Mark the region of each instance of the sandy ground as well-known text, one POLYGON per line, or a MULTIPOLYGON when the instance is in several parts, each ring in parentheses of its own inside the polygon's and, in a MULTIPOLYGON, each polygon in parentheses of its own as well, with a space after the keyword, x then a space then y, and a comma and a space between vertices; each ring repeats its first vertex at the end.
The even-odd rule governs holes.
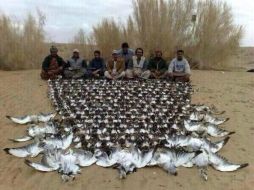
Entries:
MULTIPOLYGON (((236 172, 228 173, 222 173, 209 168, 209 177, 208 182, 204 182, 200 177, 196 168, 189 169, 185 168, 179 168, 179 173, 177 177, 168 175, 160 169, 155 167, 142 169, 131 175, 125 180, 119 180, 117 177, 117 171, 112 169, 106 169, 95 166, 82 169, 82 174, 78 176, 75 181, 67 183, 62 182, 59 175, 55 173, 41 173, 35 171, 24 164, 24 159, 20 159, 13 156, 7 155, 4 151, 0 151, 0 190, 16 189, 23 190, 46 189, 51 190, 80 189, 84 190, 113 189, 151 189, 155 190, 172 189, 185 190, 183 189, 208 190, 249 190, 254 189, 254 126, 253 122, 254 110, 254 74, 243 72, 194 71, 192 77, 194 88, 196 92, 193 96, 193 103, 205 103, 209 105, 215 104, 220 110, 226 110, 225 117, 230 117, 230 119, 223 127, 231 131, 237 131, 232 137, 229 142, 220 153, 233 162, 243 163, 248 162, 250 166, 236 172)), ((47 97, 47 84, 39 79, 39 71, 28 71, 8 72, 0 71, 0 143, 1 149, 8 147, 21 146, 10 141, 7 139, 23 135, 26 127, 15 125, 5 118, 5 115, 19 115, 42 112, 52 111, 50 103, 47 97)))

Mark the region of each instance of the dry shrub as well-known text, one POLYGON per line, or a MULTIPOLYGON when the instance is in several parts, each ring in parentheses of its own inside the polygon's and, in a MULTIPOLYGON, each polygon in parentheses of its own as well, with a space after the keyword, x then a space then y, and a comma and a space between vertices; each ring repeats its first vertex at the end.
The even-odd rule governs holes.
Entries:
MULTIPOLYGON (((161 49, 164 53, 165 57, 172 58, 176 49, 185 47, 189 45, 189 40, 191 36, 191 28, 192 24, 190 21, 192 11, 195 5, 194 0, 184 1, 179 0, 177 1, 170 1, 158 0, 160 1, 150 0, 145 1, 143 0, 134 0, 133 3, 134 11, 132 16, 133 22, 137 32, 136 43, 140 46, 145 48, 148 52, 152 52, 156 49, 161 49)), ((130 25, 127 25, 127 28, 130 28, 130 25)))
MULTIPOLYGON (((131 47, 143 47, 147 56, 153 53, 154 49, 162 49, 167 60, 173 58, 176 49, 182 48, 186 51, 186 55, 192 66, 203 69, 218 69, 225 68, 230 61, 231 57, 238 49, 242 34, 242 27, 235 25, 233 22, 232 10, 227 4, 217 0, 133 0, 133 12, 128 18, 126 23, 115 22, 113 19, 104 19, 97 25, 93 27, 93 32, 87 35, 82 29, 76 34, 71 44, 63 45, 64 58, 68 58, 71 54, 72 48, 79 48, 82 55, 87 59, 92 59, 94 49, 100 49, 104 58, 109 58, 113 49, 120 48, 121 43, 127 41, 131 47), (192 19, 195 12, 196 19, 192 19)), ((44 41, 44 33, 45 17, 39 10, 37 18, 29 14, 23 23, 16 23, 4 15, 0 16, 0 69, 7 69, 12 70, 16 69, 39 68, 44 57, 48 50, 44 41)))
POLYGON ((89 35, 87 35, 81 28, 74 37, 72 43, 72 47, 75 48, 79 48, 84 56, 90 60, 93 58, 93 52, 96 50, 100 50, 102 54, 102 55, 105 59, 109 59, 111 56, 112 50, 117 49, 119 48, 121 43, 122 43, 124 33, 123 31, 123 27, 120 23, 116 23, 113 19, 103 19, 99 24, 93 27, 93 32, 89 35))
POLYGON ((104 19, 101 23, 93 27, 94 31, 90 36, 95 39, 94 43, 106 56, 110 55, 110 51, 119 47, 122 42, 127 41, 134 47, 144 47, 147 56, 158 48, 164 51, 164 56, 170 59, 174 56, 176 49, 182 48, 186 51, 186 55, 192 65, 204 69, 220 69, 226 67, 228 62, 232 56, 237 50, 242 36, 242 28, 234 24, 231 8, 225 3, 214 0, 202 0, 198 1, 192 0, 133 0, 133 14, 129 16, 127 24, 116 23, 113 19, 104 19), (196 20, 192 17, 196 14, 196 20))
POLYGON ((242 27, 233 24, 233 17, 231 8, 225 3, 208 0, 204 2, 202 1, 198 3, 197 7, 198 17, 195 29, 194 46, 193 57, 200 61, 201 65, 200 64, 201 68, 215 68, 219 69, 227 67, 231 57, 237 52, 242 35, 242 27))
POLYGON ((102 55, 106 58, 109 58, 111 54, 112 50, 119 48, 119 47, 122 42, 123 38, 122 39, 123 34, 122 30, 122 26, 120 23, 118 24, 112 19, 103 19, 102 22, 97 25, 98 26, 93 27, 93 31, 92 35, 95 43, 98 49, 102 51, 102 55))
POLYGON ((81 56, 86 57, 84 58, 89 60, 92 59, 93 52, 95 49, 93 44, 93 40, 92 36, 88 36, 83 29, 80 29, 76 35, 75 35, 72 43, 72 47, 73 49, 78 48, 80 52, 81 56))
POLYGON ((46 51, 46 46, 44 42, 44 36, 45 36, 43 28, 45 23, 45 16, 38 10, 38 18, 36 18, 29 13, 23 23, 16 23, 6 16, 1 14, 0 19, 0 69, 10 70, 25 69, 30 69, 39 68, 41 65, 41 61, 46 51))

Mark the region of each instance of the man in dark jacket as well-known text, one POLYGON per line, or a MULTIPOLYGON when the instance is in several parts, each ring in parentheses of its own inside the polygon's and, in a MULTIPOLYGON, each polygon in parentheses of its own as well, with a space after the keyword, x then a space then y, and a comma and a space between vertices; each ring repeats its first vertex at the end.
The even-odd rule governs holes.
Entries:
POLYGON ((67 60, 67 63, 64 68, 64 77, 67 78, 71 78, 76 79, 84 77, 87 73, 87 64, 85 60, 81 58, 79 54, 79 50, 78 49, 74 49, 73 52, 73 54, 71 58, 67 60))
POLYGON ((154 78, 157 79, 163 77, 165 72, 167 71, 167 67, 166 62, 162 57, 162 51, 160 50, 156 50, 155 53, 155 57, 149 61, 148 68, 147 68, 150 72, 150 78, 154 78))
POLYGON ((89 76, 95 78, 99 78, 104 76, 105 68, 105 64, 104 59, 100 57, 101 54, 99 50, 95 50, 97 51, 94 51, 94 59, 92 59, 90 63, 88 68, 88 72, 89 76))
POLYGON ((53 79, 56 78, 57 75, 61 75, 63 71, 63 67, 65 63, 63 59, 56 53, 58 53, 58 49, 54 46, 53 45, 50 49, 50 55, 47 56, 44 60, 42 64, 42 68, 41 77, 43 80, 53 79))

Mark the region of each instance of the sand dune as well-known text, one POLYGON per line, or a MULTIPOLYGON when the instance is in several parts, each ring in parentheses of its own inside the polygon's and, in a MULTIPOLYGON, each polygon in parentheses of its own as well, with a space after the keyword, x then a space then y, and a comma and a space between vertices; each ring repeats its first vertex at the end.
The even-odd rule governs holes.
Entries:
MULTIPOLYGON (((176 177, 168 175, 159 168, 146 168, 128 176, 126 180, 119 180, 117 177, 117 171, 112 169, 106 169, 95 166, 82 169, 82 174, 78 176, 76 180, 64 184, 56 173, 43 173, 37 172, 26 166, 23 159, 19 159, 4 153, 4 151, 0 151, 1 162, 0 163, 0 189, 6 190, 13 189, 25 190, 44 189, 52 190, 79 189, 85 190, 112 189, 130 189, 134 190, 139 189, 176 189, 180 190, 191 189, 199 190, 203 189, 212 190, 249 190, 254 189, 254 142, 253 138, 254 134, 254 126, 253 122, 254 110, 254 73, 236 72, 202 71, 194 71, 192 79, 195 91, 193 98, 193 103, 205 103, 209 105, 215 104, 220 110, 226 110, 225 116, 231 119, 223 126, 230 131, 237 131, 220 153, 232 161, 242 163, 249 162, 250 166, 242 170, 231 173, 222 173, 209 168, 209 177, 208 182, 204 182, 200 177, 196 168, 189 169, 183 168, 179 168, 179 175, 176 177)), ((5 115, 19 115, 42 112, 53 111, 47 96, 47 83, 39 79, 39 71, 35 70, 25 71, 8 72, 0 71, 0 142, 1 148, 17 146, 21 144, 14 144, 7 139, 23 135, 25 126, 21 126, 15 125, 5 118, 5 115)))

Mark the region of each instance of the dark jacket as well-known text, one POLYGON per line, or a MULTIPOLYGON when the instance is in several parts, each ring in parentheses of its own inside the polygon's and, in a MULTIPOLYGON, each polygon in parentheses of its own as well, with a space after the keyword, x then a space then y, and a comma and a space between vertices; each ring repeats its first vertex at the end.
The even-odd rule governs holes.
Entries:
POLYGON ((165 72, 167 70, 167 66, 166 62, 163 58, 159 59, 158 58, 154 58, 150 60, 148 66, 148 68, 146 69, 153 71, 158 70, 156 71, 165 72))
POLYGON ((100 74, 101 75, 103 75, 105 71, 105 63, 103 59, 101 58, 97 59, 93 58, 95 59, 92 59, 89 65, 88 70, 90 73, 99 69, 101 69, 100 74))
MULTIPOLYGON (((50 55, 48 55, 44 60, 42 64, 42 68, 44 71, 48 71, 50 64, 51 61, 53 57, 50 55)), ((59 67, 66 65, 65 64, 64 60, 59 56, 58 55, 56 56, 57 62, 59 67)))

